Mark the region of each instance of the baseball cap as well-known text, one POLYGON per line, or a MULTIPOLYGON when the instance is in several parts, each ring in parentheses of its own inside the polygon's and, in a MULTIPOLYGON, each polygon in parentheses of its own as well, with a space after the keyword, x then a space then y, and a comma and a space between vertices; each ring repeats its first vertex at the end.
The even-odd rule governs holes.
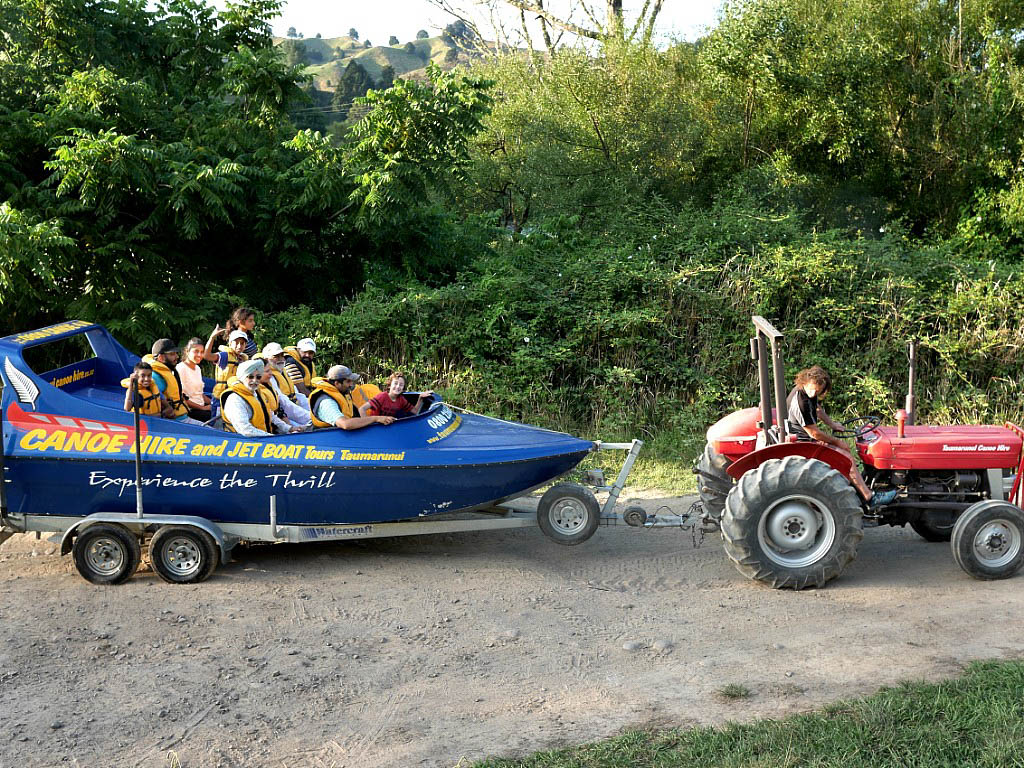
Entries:
POLYGON ((264 370, 264 365, 262 360, 254 359, 240 363, 237 368, 237 374, 239 379, 244 379, 249 375, 254 374, 262 374, 264 370))
POLYGON ((296 347, 299 351, 307 351, 316 352, 316 345, 312 338, 303 338, 297 342, 296 347))
POLYGON ((265 358, 270 358, 275 356, 284 354, 284 349, 278 342, 270 342, 262 349, 262 356, 265 358))
POLYGON ((342 365, 333 365, 328 371, 326 378, 330 381, 350 380, 357 381, 361 378, 358 374, 352 372, 350 368, 342 365))
POLYGON ((170 339, 164 338, 156 340, 152 347, 151 354, 154 356, 170 352, 174 352, 178 351, 178 346, 170 339))
POLYGON ((245 331, 240 329, 236 329, 229 334, 229 343, 231 343, 237 339, 240 338, 244 339, 248 342, 248 336, 245 331))

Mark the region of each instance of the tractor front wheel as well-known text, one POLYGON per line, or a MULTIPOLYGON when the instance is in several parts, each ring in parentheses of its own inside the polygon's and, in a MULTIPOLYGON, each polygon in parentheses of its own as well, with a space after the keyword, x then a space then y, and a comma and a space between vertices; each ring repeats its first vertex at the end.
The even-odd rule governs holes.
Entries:
POLYGON ((769 460, 744 474, 727 496, 721 526, 727 554, 742 574, 776 588, 799 589, 822 586, 839 575, 856 556, 858 546, 863 537, 861 505, 857 494, 846 477, 823 462, 796 456, 769 460))
POLYGON ((952 531, 951 544, 954 559, 961 568, 976 579, 989 580, 1009 578, 1018 572, 1024 563, 1024 512, 1014 504, 997 500, 984 500, 969 507, 957 519, 952 531))

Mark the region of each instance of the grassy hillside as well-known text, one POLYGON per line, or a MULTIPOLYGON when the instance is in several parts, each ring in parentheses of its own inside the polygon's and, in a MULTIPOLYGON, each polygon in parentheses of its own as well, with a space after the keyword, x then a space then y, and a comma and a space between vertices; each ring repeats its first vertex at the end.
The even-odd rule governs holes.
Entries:
POLYGON ((310 61, 307 70, 312 75, 316 88, 323 91, 333 91, 345 67, 353 60, 357 60, 373 80, 381 81, 383 67, 391 65, 397 77, 416 78, 430 61, 445 69, 450 69, 459 63, 468 61, 471 57, 448 38, 440 36, 410 41, 415 49, 415 54, 405 51, 406 41, 394 46, 380 46, 364 47, 364 43, 347 36, 329 38, 273 38, 276 46, 290 40, 302 45, 310 61))

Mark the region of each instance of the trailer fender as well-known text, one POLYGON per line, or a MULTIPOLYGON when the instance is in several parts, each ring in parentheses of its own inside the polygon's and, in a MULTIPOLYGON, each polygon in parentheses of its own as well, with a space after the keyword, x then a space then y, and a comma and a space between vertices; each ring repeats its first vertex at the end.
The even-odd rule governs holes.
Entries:
POLYGON ((87 526, 98 523, 112 523, 121 525, 140 534, 148 530, 154 530, 165 525, 191 526, 202 530, 212 536, 220 551, 221 563, 229 562, 231 550, 236 540, 228 538, 216 524, 205 518, 194 516, 172 515, 150 515, 140 518, 133 514, 100 512, 87 516, 66 530, 61 539, 60 552, 62 556, 71 552, 75 537, 87 526))
POLYGON ((726 472, 732 477, 737 480, 750 470, 771 459, 779 459, 789 456, 799 456, 824 462, 844 476, 848 476, 852 467, 852 460, 845 454, 827 445, 815 442, 805 442, 782 443, 768 446, 753 452, 735 461, 726 468, 726 472))

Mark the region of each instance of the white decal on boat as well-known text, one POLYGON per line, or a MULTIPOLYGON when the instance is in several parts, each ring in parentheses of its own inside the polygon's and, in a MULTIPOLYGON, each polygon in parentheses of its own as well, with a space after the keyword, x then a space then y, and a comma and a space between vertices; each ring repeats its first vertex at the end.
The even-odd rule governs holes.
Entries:
POLYGON ((20 402, 31 405, 35 411, 35 403, 39 395, 39 390, 31 379, 13 365, 8 357, 5 357, 4 369, 8 379, 18 396, 20 402))

